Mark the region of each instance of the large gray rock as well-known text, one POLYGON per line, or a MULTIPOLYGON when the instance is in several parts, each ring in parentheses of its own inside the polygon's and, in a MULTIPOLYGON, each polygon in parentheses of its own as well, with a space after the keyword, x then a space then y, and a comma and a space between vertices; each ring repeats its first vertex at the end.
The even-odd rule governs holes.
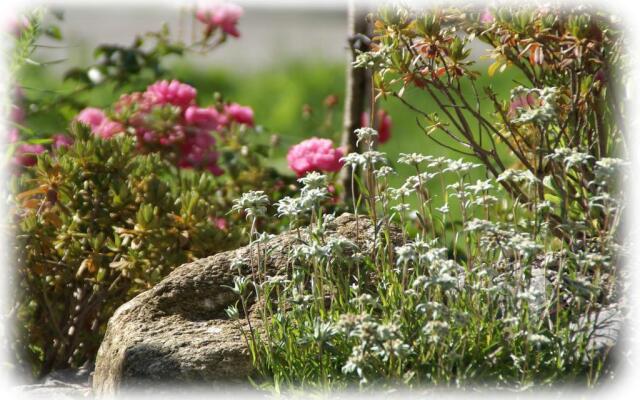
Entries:
MULTIPOLYGON (((257 249, 256 245, 222 253, 180 266, 153 288, 139 295, 119 308, 109 321, 104 339, 98 352, 93 380, 93 389, 97 395, 115 394, 122 388, 137 389, 181 382, 189 383, 246 381, 252 370, 250 355, 245 341, 238 329, 238 323, 247 331, 246 321, 232 321, 227 319, 224 310, 239 299, 225 286, 232 286, 233 277, 239 272, 230 268, 232 261, 237 258, 245 259, 256 265, 257 249)), ((261 253, 266 253, 265 263, 267 275, 285 274, 290 267, 288 251, 299 240, 298 233, 294 231, 279 235, 262 245, 261 253)), ((326 237, 341 236, 355 242, 363 249, 369 247, 374 236, 372 224, 366 218, 356 218, 351 214, 343 214, 330 224, 326 237)), ((247 265, 242 272, 247 275, 251 273, 251 268, 247 265)), ((399 238, 398 233, 393 231, 394 241, 399 238)), ((260 322, 254 321, 254 329, 260 322)))

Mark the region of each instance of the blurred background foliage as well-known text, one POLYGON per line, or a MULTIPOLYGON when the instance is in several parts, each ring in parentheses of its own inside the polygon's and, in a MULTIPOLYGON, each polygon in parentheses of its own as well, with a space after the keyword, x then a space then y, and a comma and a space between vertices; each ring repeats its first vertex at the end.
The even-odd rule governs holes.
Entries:
MULTIPOLYGON (((268 158, 268 163, 282 173, 293 175, 288 169, 285 157, 289 147, 311 136, 328 137, 338 143, 341 132, 346 68, 343 64, 298 59, 287 61, 281 65, 248 74, 235 72, 214 65, 204 70, 201 65, 181 62, 168 68, 172 77, 199 89, 199 102, 206 104, 212 102, 214 93, 224 93, 224 97, 253 108, 256 122, 266 132, 279 135, 278 146, 273 147, 273 157, 268 158), (331 110, 326 109, 325 100, 330 95, 337 95, 339 103, 331 110)), ((458 158, 459 154, 437 145, 426 138, 422 130, 417 126, 415 113, 403 106, 396 98, 379 99, 377 107, 387 110, 392 118, 392 139, 380 147, 393 161, 401 153, 417 152, 431 155, 458 158)), ((73 90, 74 82, 64 82, 45 69, 28 66, 23 70, 21 80, 27 89, 27 96, 39 96, 40 88, 60 92, 73 90)), ((507 100, 511 88, 525 79, 513 68, 489 77, 486 71, 488 64, 477 66, 482 75, 478 78, 478 86, 490 86, 502 99, 507 100)), ((35 113, 27 121, 26 126, 35 132, 54 134, 64 129, 68 120, 64 114, 76 115, 74 110, 59 110, 53 113, 35 113)), ((115 91, 113 86, 107 85, 80 94, 79 100, 90 106, 105 107, 113 103, 123 92, 130 91, 129 86, 115 91)), ((408 102, 421 105, 422 109, 435 110, 435 104, 420 104, 424 99, 416 88, 408 88, 405 93, 405 98, 408 102)), ((398 186, 413 172, 408 167, 400 165, 400 175, 392 176, 392 184, 398 186)), ((484 99, 483 110, 487 115, 490 111, 490 101, 484 99)), ((444 144, 452 144, 450 139, 443 137, 444 144)), ((144 83, 130 89, 144 89, 144 83)), ((482 172, 475 172, 478 178, 483 178, 482 172)))

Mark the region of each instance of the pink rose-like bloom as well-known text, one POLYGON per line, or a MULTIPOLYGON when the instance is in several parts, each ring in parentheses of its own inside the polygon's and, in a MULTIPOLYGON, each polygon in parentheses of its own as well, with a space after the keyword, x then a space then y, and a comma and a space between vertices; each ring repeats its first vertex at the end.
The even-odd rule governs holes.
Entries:
POLYGON ((190 106, 185 111, 184 115, 186 124, 195 125, 203 129, 216 130, 222 125, 226 124, 226 118, 222 115, 213 107, 202 108, 195 106, 190 106))
POLYGON ((26 143, 17 147, 14 154, 13 161, 14 164, 21 165, 27 167, 35 165, 37 161, 37 155, 45 152, 46 150, 44 146, 39 144, 30 144, 26 143))
POLYGON ((55 134, 52 138, 52 145, 54 149, 57 149, 63 147, 67 147, 73 144, 74 142, 73 138, 70 137, 64 134, 55 134))
POLYGON ((76 116, 75 120, 87 125, 94 131, 97 127, 101 125, 106 118, 105 114, 102 110, 93 107, 89 107, 84 109, 76 116))
POLYGON ((124 131, 124 127, 119 123, 108 119, 104 119, 101 124, 96 127, 93 131, 93 133, 104 139, 109 139, 116 135, 116 134, 120 133, 124 131))
POLYGON ((219 27, 224 32, 235 37, 239 37, 240 34, 236 26, 239 19, 243 14, 243 9, 238 4, 214 2, 199 7, 196 11, 196 18, 203 23, 211 27, 219 27))
POLYGON ((240 124, 245 124, 249 126, 254 126, 254 112, 250 107, 246 106, 242 106, 236 103, 231 103, 225 107, 225 114, 229 116, 230 119, 240 124))
POLYGON ((332 141, 328 139, 322 139, 314 137, 291 147, 287 155, 288 166, 300 177, 311 171, 336 172, 340 170, 342 165, 339 159, 345 155, 342 149, 334 148, 332 141))
POLYGON ((197 93, 196 89, 189 85, 180 82, 176 80, 169 81, 163 80, 150 85, 145 92, 145 96, 155 104, 171 104, 179 107, 185 109, 194 103, 197 93))

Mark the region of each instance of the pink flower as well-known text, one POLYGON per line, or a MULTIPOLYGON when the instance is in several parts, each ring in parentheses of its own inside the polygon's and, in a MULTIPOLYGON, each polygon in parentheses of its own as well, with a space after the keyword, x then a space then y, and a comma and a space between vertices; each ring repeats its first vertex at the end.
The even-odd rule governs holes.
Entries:
POLYGON ((243 10, 240 6, 230 3, 213 2, 199 7, 196 11, 196 18, 203 23, 207 25, 211 29, 218 27, 225 33, 238 38, 240 34, 236 26, 239 19, 243 15, 243 10))
POLYGON ((104 139, 109 139, 116 135, 116 134, 120 133, 124 131, 124 127, 118 122, 113 121, 105 118, 93 131, 93 133, 104 139))
POLYGON ((218 165, 214 163, 215 164, 211 164, 205 168, 215 176, 219 176, 223 174, 224 174, 224 170, 221 169, 218 165))
POLYGON ((180 82, 176 80, 169 81, 163 80, 150 85, 145 92, 145 96, 149 98, 154 104, 171 104, 185 109, 194 103, 197 93, 196 89, 189 85, 180 82))
POLYGON ((245 124, 249 126, 254 126, 254 112, 250 107, 246 106, 242 106, 236 103, 232 103, 225 106, 225 114, 229 116, 230 119, 240 124, 245 124))
POLYGON ((52 144, 53 148, 56 149, 63 147, 67 147, 73 144, 74 142, 73 138, 70 137, 64 134, 56 134, 51 138, 53 139, 52 144))
POLYGON ((495 18, 491 12, 487 9, 485 9, 482 13, 480 17, 480 22, 484 24, 490 24, 494 22, 495 20, 495 18))
MULTIPOLYGON (((392 120, 389 114, 385 110, 381 109, 376 113, 376 119, 374 122, 375 126, 374 127, 378 132, 378 142, 381 144, 385 143, 389 140, 391 136, 392 120)), ((369 114, 364 111, 361 115, 361 127, 367 127, 369 124, 369 114)))
POLYGON ((205 169, 217 176, 223 174, 224 171, 217 165, 219 155, 215 150, 215 138, 206 131, 198 131, 193 135, 189 136, 181 146, 182 153, 181 157, 178 161, 178 166, 182 168, 198 168, 205 169))
POLYGON ((340 159, 345 154, 340 148, 334 148, 331 140, 313 137, 291 147, 287 155, 288 166, 300 177, 311 171, 336 172, 340 170, 342 166, 340 159))
POLYGON ((107 118, 104 112, 97 108, 89 107, 84 109, 76 116, 75 120, 80 122, 90 127, 93 131, 107 118))
POLYGON ((190 125, 195 125, 201 128, 211 130, 217 130, 226 123, 226 117, 220 114, 215 107, 202 108, 195 106, 190 106, 185 111, 185 122, 190 125))
POLYGON ((228 223, 226 219, 221 217, 209 217, 210 220, 219 230, 226 231, 228 230, 228 223))
POLYGON ((157 142, 158 138, 156 133, 152 131, 148 131, 140 129, 136 131, 136 132, 138 139, 146 143, 152 143, 157 142))
POLYGON ((92 132, 102 138, 107 139, 111 138, 116 134, 124 131, 124 127, 120 123, 110 120, 103 111, 97 108, 90 107, 83 109, 74 119, 90 127, 92 132))
POLYGON ((39 144, 30 144, 27 143, 20 145, 16 148, 13 159, 13 164, 21 165, 27 167, 35 165, 37 161, 37 155, 45 152, 46 150, 44 146, 39 144))
POLYGON ((379 110, 377 114, 378 114, 378 132, 379 134, 378 139, 379 143, 386 143, 390 139, 391 135, 392 120, 390 116, 387 112, 383 110, 379 110))

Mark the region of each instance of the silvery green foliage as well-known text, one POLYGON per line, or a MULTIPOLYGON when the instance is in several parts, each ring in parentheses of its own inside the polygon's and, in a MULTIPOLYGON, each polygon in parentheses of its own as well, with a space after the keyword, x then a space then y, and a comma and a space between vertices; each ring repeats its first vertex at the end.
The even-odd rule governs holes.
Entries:
POLYGON ((629 164, 630 163, 626 161, 618 158, 603 158, 596 161, 595 164, 595 174, 596 182, 601 185, 613 183, 615 179, 621 176, 624 178, 624 174, 629 164))
POLYGON ((361 154, 356 152, 352 152, 341 158, 340 161, 347 167, 351 167, 349 168, 355 169, 364 163, 364 159, 362 155, 361 154))
POLYGON ((417 153, 400 153, 398 160, 398 163, 404 164, 412 166, 418 166, 424 163, 432 160, 433 157, 417 153))
POLYGON ((395 171, 392 167, 385 165, 381 167, 375 172, 375 174, 376 178, 381 179, 383 179, 389 176, 398 174, 395 171))
POLYGON ((560 162, 564 165, 566 171, 573 168, 577 168, 582 166, 586 166, 595 159, 593 156, 587 153, 577 151, 576 149, 572 149, 563 147, 554 150, 554 153, 547 156, 545 158, 560 162))
POLYGON ((304 214, 307 210, 303 207, 303 203, 300 198, 292 198, 288 196, 283 198, 276 203, 278 217, 287 217, 295 220, 304 214))
POLYGON ((494 187, 491 180, 490 179, 486 180, 480 180, 478 179, 475 184, 471 185, 468 185, 467 188, 472 190, 474 194, 478 194, 480 193, 489 191, 493 189, 494 187))
POLYGON ((473 163, 465 161, 462 158, 457 160, 449 160, 446 167, 442 172, 453 172, 463 174, 475 168, 480 167, 480 164, 473 163))
POLYGON ((225 312, 227 316, 230 320, 239 320, 239 311, 236 305, 231 305, 225 309, 225 312))
POLYGON ((297 180, 303 184, 303 190, 314 189, 321 189, 326 188, 327 184, 327 180, 326 175, 314 171, 297 180))
POLYGON ((511 90, 511 101, 513 102, 520 98, 527 98, 534 96, 537 104, 516 108, 516 112, 517 116, 511 121, 517 124, 534 123, 538 123, 542 124, 550 122, 556 117, 556 99, 558 91, 556 87, 546 87, 542 89, 533 88, 532 89, 519 86, 511 90))
POLYGON ((380 167, 385 166, 387 162, 386 154, 382 152, 371 150, 360 153, 350 153, 344 157, 342 157, 340 161, 344 163, 345 166, 355 169, 361 167, 363 171, 371 170, 374 172, 380 167))
POLYGON ((395 250, 397 256, 396 261, 399 265, 408 263, 416 260, 417 256, 416 252, 413 245, 409 244, 410 245, 398 246, 395 250))
POLYGON ((308 214, 324 200, 328 198, 329 194, 327 187, 327 179, 325 175, 316 172, 311 172, 298 181, 304 185, 300 192, 300 196, 296 198, 285 197, 276 203, 278 217, 287 217, 295 221, 308 214))
POLYGON ((370 68, 383 69, 392 65, 389 59, 388 55, 391 50, 388 46, 380 46, 377 51, 373 52, 372 51, 366 52, 359 52, 353 65, 357 68, 370 68))
POLYGON ((504 180, 517 183, 522 183, 530 186, 538 183, 539 179, 532 173, 528 170, 521 170, 507 169, 497 177, 497 181, 499 182, 504 180))
MULTIPOLYGON (((482 376, 507 384, 527 384, 515 377, 566 373, 548 366, 599 363, 597 356, 581 350, 593 324, 578 324, 579 314, 598 306, 594 299, 616 297, 610 289, 579 272, 615 267, 614 246, 595 242, 587 245, 588 250, 570 252, 550 248, 549 223, 542 218, 544 211, 558 207, 557 202, 547 200, 529 204, 505 202, 500 192, 504 182, 537 189, 542 186, 539 178, 527 170, 508 169, 496 178, 469 178, 477 163, 403 153, 400 162, 417 170, 398 188, 386 187, 386 178, 394 172, 381 153, 371 151, 345 157, 348 167, 370 171, 378 190, 374 198, 381 231, 387 220, 402 224, 408 214, 425 216, 436 225, 435 234, 429 229, 410 230, 403 224, 403 241, 392 246, 382 238, 360 250, 351 240, 327 235, 334 214, 324 214, 319 204, 326 192, 327 178, 315 173, 299 180, 302 185, 298 199, 286 198, 277 203, 278 215, 290 217, 310 216, 311 222, 290 252, 291 278, 278 284, 278 298, 272 303, 273 313, 265 318, 269 335, 258 354, 301 363, 301 371, 279 372, 291 377, 314 376, 318 382, 357 382, 363 386, 386 379, 414 382, 445 382, 464 368, 474 372, 463 380, 482 376), (436 224, 442 221, 461 217, 459 228, 450 233, 436 224), (440 204, 425 194, 436 186, 442 186, 440 204), (474 364, 461 365, 461 346, 474 364), (410 199, 419 199, 418 207, 410 205, 410 199), (510 378, 496 378, 496 374, 512 374, 510 378), (308 365, 310 359, 318 361, 315 367, 308 365), (464 257, 455 256, 457 251, 464 251, 464 257)), ((598 186, 597 195, 589 198, 594 208, 611 210, 619 206, 608 190, 623 163, 608 159, 600 164, 574 150, 561 150, 548 157, 572 174, 586 166, 599 168, 593 184, 598 186)), ((576 224, 566 229, 586 229, 576 224)))
POLYGON ((378 132, 374 129, 369 127, 361 127, 363 128, 356 129, 355 132, 357 138, 356 145, 359 145, 362 141, 366 146, 370 146, 373 142, 374 143, 378 136, 378 132))
POLYGON ((362 162, 361 167, 366 171, 370 169, 374 171, 378 169, 379 166, 387 165, 387 158, 385 153, 377 151, 370 150, 362 153, 362 162))
POLYGON ((247 218, 254 218, 266 216, 267 208, 269 204, 269 200, 264 191, 250 191, 242 194, 240 198, 234 200, 234 204, 231 210, 237 212, 241 212, 245 213, 247 218))
POLYGON ((249 264, 248 260, 247 260, 243 258, 234 258, 231 262, 229 267, 231 270, 242 271, 243 268, 249 264))

